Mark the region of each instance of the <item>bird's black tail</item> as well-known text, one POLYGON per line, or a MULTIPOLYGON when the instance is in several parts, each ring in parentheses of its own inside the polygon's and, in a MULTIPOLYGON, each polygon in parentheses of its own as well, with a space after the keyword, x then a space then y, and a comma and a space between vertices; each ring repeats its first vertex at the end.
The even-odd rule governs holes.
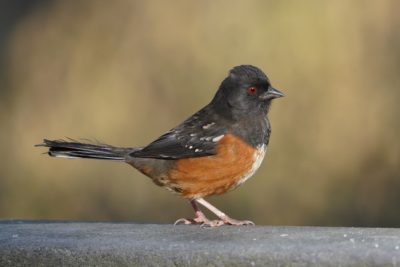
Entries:
POLYGON ((63 140, 50 140, 44 139, 42 144, 35 145, 49 148, 48 154, 53 157, 76 158, 100 159, 105 160, 124 161, 127 154, 136 149, 130 148, 121 148, 99 143, 98 144, 84 143, 79 142, 74 140, 67 141, 63 140))

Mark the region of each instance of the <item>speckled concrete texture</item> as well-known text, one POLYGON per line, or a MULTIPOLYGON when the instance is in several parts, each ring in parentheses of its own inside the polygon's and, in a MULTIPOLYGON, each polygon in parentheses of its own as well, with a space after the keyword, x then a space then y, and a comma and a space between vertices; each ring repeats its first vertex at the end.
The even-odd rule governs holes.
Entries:
POLYGON ((255 226, 208 228, 180 225, 179 226, 126 223, 68 222, 22 221, 0 221, 0 266, 400 266, 400 229, 366 228, 287 227, 271 226, 255 226))

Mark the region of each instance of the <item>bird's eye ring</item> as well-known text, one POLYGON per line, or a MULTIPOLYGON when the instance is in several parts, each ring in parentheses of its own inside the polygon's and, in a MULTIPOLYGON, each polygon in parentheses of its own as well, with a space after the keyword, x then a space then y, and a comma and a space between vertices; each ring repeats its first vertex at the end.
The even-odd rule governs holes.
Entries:
POLYGON ((249 94, 255 94, 257 92, 257 88, 253 86, 252 86, 248 88, 247 91, 249 94))

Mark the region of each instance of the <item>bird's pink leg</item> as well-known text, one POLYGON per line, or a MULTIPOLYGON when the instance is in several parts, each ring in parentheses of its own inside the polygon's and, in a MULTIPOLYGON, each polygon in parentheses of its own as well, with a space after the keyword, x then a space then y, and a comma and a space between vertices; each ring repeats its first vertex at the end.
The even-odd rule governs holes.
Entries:
POLYGON ((190 201, 191 205, 193 208, 195 212, 195 216, 193 219, 189 219, 183 218, 177 220, 174 224, 174 225, 183 224, 189 225, 190 224, 198 224, 208 226, 220 226, 217 224, 221 224, 221 221, 219 220, 209 220, 201 210, 200 210, 196 201, 196 199, 194 199, 190 201))
POLYGON ((213 221, 215 225, 209 225, 211 226, 230 225, 253 225, 255 224, 251 221, 246 220, 242 221, 231 218, 224 213, 208 202, 206 201, 202 198, 198 198, 197 200, 196 198, 196 202, 202 205, 216 215, 220 220, 217 221, 213 221))

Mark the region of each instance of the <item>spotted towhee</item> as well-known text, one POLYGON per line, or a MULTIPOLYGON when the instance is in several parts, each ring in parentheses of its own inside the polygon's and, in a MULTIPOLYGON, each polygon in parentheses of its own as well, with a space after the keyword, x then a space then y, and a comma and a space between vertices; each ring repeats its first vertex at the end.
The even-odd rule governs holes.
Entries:
POLYGON ((205 200, 204 197, 224 193, 236 188, 252 176, 259 167, 265 155, 270 136, 271 130, 267 115, 271 104, 271 100, 283 96, 281 92, 271 86, 269 79, 259 68, 249 65, 241 65, 233 68, 221 84, 216 94, 210 103, 176 127, 172 129, 145 147, 121 148, 103 144, 80 143, 74 140, 45 140, 40 146, 49 147, 48 155, 55 157, 83 158, 124 161, 152 179, 154 183, 167 189, 189 200, 195 212, 195 219, 180 219, 175 223, 192 224, 202 224, 211 226, 230 225, 245 225, 254 224, 250 221, 239 221, 231 218, 205 200), (216 215, 219 219, 209 221, 197 205, 202 205, 216 215))

